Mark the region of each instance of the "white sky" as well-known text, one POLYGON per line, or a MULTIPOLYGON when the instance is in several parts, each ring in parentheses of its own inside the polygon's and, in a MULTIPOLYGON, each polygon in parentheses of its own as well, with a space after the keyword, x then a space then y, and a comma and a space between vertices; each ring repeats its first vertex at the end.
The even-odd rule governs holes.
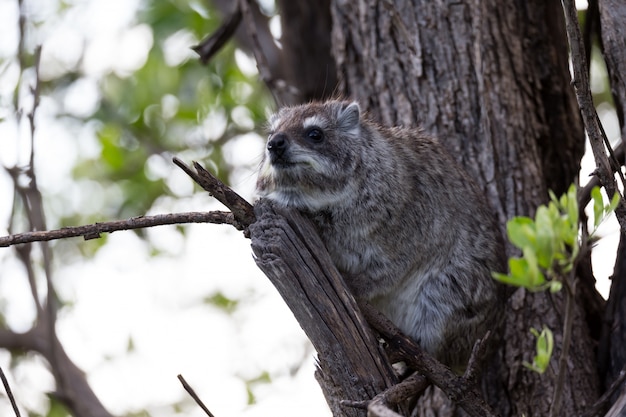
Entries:
MULTIPOLYGON (((313 374, 313 353, 300 327, 269 282, 255 266, 248 241, 229 227, 210 225, 192 225, 185 241, 170 227, 153 228, 148 233, 167 255, 153 258, 132 232, 118 232, 110 235, 108 244, 91 260, 68 265, 56 258, 55 279, 60 295, 74 304, 59 316, 58 333, 69 354, 87 374, 94 390, 112 413, 123 414, 147 408, 153 416, 172 415, 162 405, 188 398, 175 376, 181 372, 216 416, 321 416, 330 415, 313 374), (232 316, 200 303, 203 298, 216 291, 243 302, 232 316), (268 370, 274 382, 254 389, 259 403, 247 407, 247 395, 241 379, 255 377, 268 370), (304 365, 293 376, 289 372, 303 361, 304 365), (131 337, 135 351, 126 352, 131 337)), ((97 101, 96 76, 110 69, 122 74, 140 66, 153 41, 149 27, 130 25, 137 0, 75 0, 67 3, 78 5, 66 20, 42 25, 40 39, 45 39, 42 69, 49 78, 78 60, 79 40, 84 35, 89 43, 84 65, 86 76, 81 82, 80 94, 67 94, 65 106, 86 111, 97 101)), ((77 157, 99 152, 90 126, 77 130, 55 123, 53 103, 42 102, 36 147, 38 175, 43 193, 55 194, 68 185, 69 170, 77 157)), ((32 316, 28 286, 11 250, 0 249, 0 292, 7 300, 7 321, 16 329, 25 331, 32 316)), ((41 393, 53 389, 53 382, 42 361, 35 358, 9 372, 9 354, 0 350, 0 365, 7 373, 18 402, 39 412, 44 412, 41 393)), ((260 151, 247 136, 230 143, 227 153, 233 160, 238 155, 248 167, 237 172, 234 187, 249 198, 254 182, 253 167, 260 151)), ((27 134, 16 131, 14 125, 0 122, 0 162, 10 166, 27 157, 29 149, 27 134)), ((0 0, 0 57, 13 55, 16 42, 14 27, 17 0, 0 0)), ((594 252, 594 267, 599 277, 611 275, 617 234, 613 220, 601 234, 605 235, 594 252)), ((179 211, 210 210, 217 206, 202 193, 177 200, 166 199, 153 211, 162 213, 179 211)), ((0 234, 4 235, 11 184, 5 174, 0 172, 0 234)), ((173 165, 160 165, 155 161, 155 170, 185 188, 192 182, 173 165)), ((25 1, 42 15, 57 3, 53 0, 25 1)), ((12 415, 6 398, 0 394, 0 415, 12 415)), ((187 417, 205 415, 189 400, 187 417)), ((13 77, 11 68, 0 74, 0 96, 4 77, 13 77)), ((602 115, 607 125, 615 124, 614 116, 602 115)), ((587 156, 582 170, 591 171, 587 156)))

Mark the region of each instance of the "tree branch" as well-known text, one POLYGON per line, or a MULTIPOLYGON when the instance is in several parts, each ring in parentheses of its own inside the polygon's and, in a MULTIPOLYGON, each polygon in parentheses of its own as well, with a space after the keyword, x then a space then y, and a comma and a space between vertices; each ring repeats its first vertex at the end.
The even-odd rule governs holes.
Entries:
MULTIPOLYGON (((409 367, 416 370, 422 374, 438 387, 454 402, 466 411, 472 417, 495 417, 496 415, 486 403, 471 381, 464 376, 458 376, 449 368, 439 362, 423 350, 413 341, 405 335, 390 321, 382 314, 369 305, 361 304, 361 310, 369 323, 389 344, 391 348, 398 351, 409 367)), ((466 375, 476 374, 475 370, 467 370, 466 375)), ((483 348, 479 347, 474 349, 474 352, 480 352, 483 348)), ((476 363, 475 358, 471 363, 476 363)))
POLYGON ((181 374, 180 373, 177 377, 187 392, 194 400, 203 411, 210 417, 215 417, 205 405, 203 402, 196 393, 194 389, 190 386, 181 374))
POLYGON ((201 41, 200 43, 192 48, 199 56, 202 63, 206 65, 211 58, 222 48, 227 41, 231 39, 236 30, 239 26, 242 18, 241 7, 238 2, 235 9, 222 25, 214 32, 201 41))
POLYGON ((561 404, 568 358, 571 342, 574 313, 574 306, 576 294, 577 281, 575 277, 576 266, 573 266, 571 273, 572 277, 568 277, 564 281, 566 291, 566 295, 565 317, 563 327, 563 337, 560 357, 559 358, 557 379, 554 390, 552 403, 550 409, 550 417, 555 417, 559 415, 561 404))
POLYGON ((192 223, 201 223, 230 224, 239 230, 243 230, 242 224, 234 218, 233 214, 229 212, 217 211, 210 212, 192 212, 165 214, 150 216, 139 216, 124 220, 101 222, 89 225, 67 227, 59 229, 47 231, 36 231, 20 233, 2 237, 0 237, 0 247, 6 247, 14 245, 39 241, 46 241, 81 236, 86 240, 99 238, 101 233, 111 233, 122 230, 130 230, 165 225, 192 223))
POLYGON ((42 355, 50 364, 55 366, 54 373, 57 385, 57 390, 54 394, 59 400, 66 404, 74 417, 113 417, 104 407, 90 388, 85 373, 74 364, 65 351, 55 334, 49 334, 49 326, 45 323, 39 323, 26 333, 18 333, 5 329, 0 329, 0 347, 11 350, 35 351, 42 355), (57 345, 52 347, 51 342, 57 345))
POLYGON ((9 399, 14 412, 16 417, 21 417, 20 412, 17 406, 16 402, 9 384, 7 380, 3 370, 0 367, 0 379, 1 379, 5 389, 7 395, 9 399))
POLYGON ((248 237, 247 229, 255 220, 254 209, 252 205, 204 168, 198 162, 193 162, 196 173, 178 158, 174 157, 173 162, 178 166, 197 183, 205 190, 228 208, 230 209, 235 218, 240 224, 245 235, 248 237))
POLYGON ((247 32, 251 40, 253 53, 256 60, 260 78, 264 81, 276 101, 279 105, 292 104, 296 101, 294 97, 298 97, 300 93, 295 87, 288 85, 286 81, 279 78, 275 78, 271 70, 266 56, 259 39, 255 20, 250 7, 250 0, 238 0, 239 6, 241 10, 247 32))
MULTIPOLYGON (((572 81, 583 120, 591 145, 597 167, 596 173, 610 198, 618 191, 613 172, 616 162, 612 149, 604 132, 594 106, 590 88, 584 48, 577 17, 577 11, 574 0, 561 0, 565 17, 567 34, 569 41, 572 60, 573 76, 572 81), (609 160, 606 153, 607 148, 613 161, 609 160)), ((622 230, 626 232, 626 203, 622 197, 616 211, 616 215, 622 230)), ((619 173, 623 183, 625 182, 620 170, 615 169, 619 173)))

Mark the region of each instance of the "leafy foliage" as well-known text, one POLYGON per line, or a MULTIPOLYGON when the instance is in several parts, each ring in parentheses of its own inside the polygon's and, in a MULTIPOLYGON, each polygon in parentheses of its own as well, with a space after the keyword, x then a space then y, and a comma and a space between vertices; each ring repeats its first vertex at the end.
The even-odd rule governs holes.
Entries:
MULTIPOLYGON (((537 210, 534 219, 523 216, 515 217, 507 223, 507 232, 509 240, 518 248, 522 250, 523 256, 509 259, 509 274, 494 273, 494 278, 503 283, 526 288, 532 291, 540 291, 548 289, 553 292, 560 291, 562 284, 558 277, 571 271, 581 248, 579 228, 579 211, 576 188, 573 184, 565 194, 559 198, 550 192, 551 200, 548 205, 542 205, 537 210)), ((596 186, 592 191, 594 219, 594 230, 590 233, 593 235, 601 223, 616 207, 619 200, 617 193, 608 205, 604 205, 600 189, 596 186)))
MULTIPOLYGON (((567 279, 568 274, 573 272, 577 259, 584 244, 582 240, 587 239, 580 231, 578 198, 576 185, 572 185, 567 192, 559 198, 550 191, 550 203, 538 207, 534 219, 523 216, 515 217, 507 223, 507 234, 510 242, 522 251, 522 256, 509 258, 509 274, 493 273, 494 279, 506 284, 525 288, 531 291, 544 291, 559 292, 564 285, 571 285, 567 279)), ((536 338, 536 354, 531 364, 525 361, 524 365, 531 370, 541 373, 545 372, 550 360, 554 345, 553 332, 545 326, 540 332, 532 327, 530 331, 536 338)), ((594 217, 594 227, 589 236, 594 235, 600 225, 617 206, 620 196, 616 193, 609 204, 605 205, 599 187, 594 187, 591 192, 594 217)))

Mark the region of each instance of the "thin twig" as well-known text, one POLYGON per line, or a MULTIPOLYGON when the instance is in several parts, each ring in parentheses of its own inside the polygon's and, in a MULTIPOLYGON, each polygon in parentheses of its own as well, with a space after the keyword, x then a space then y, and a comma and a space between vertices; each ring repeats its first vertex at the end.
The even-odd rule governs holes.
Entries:
POLYGON ((491 335, 491 331, 488 331, 482 339, 477 340, 473 347, 472 352, 469 359, 468 364, 463 376, 469 383, 471 385, 476 384, 482 371, 482 365, 485 359, 486 352, 489 344, 489 340, 491 335))
POLYGON ((269 64, 258 37, 256 23, 250 9, 250 0, 238 0, 239 5, 244 21, 247 32, 252 42, 252 49, 256 60, 260 78, 263 80, 272 94, 277 104, 282 105, 292 102, 288 97, 296 97, 300 95, 300 91, 296 88, 287 84, 284 80, 274 78, 271 72, 269 64))
MULTIPOLYGON (((614 155, 603 130, 593 103, 590 87, 584 48, 577 17, 577 10, 574 0, 561 0, 565 16, 566 28, 572 59, 573 76, 572 80, 583 121, 589 138, 597 168, 596 173, 611 199, 615 192, 619 193, 613 173, 612 164, 606 154, 606 148, 614 160, 614 155)), ((616 215, 622 230, 626 232, 626 204, 622 198, 616 210, 616 215)), ((623 177, 618 169, 620 177, 624 183, 623 177)))
POLYGON ((122 230, 129 230, 156 226, 177 224, 196 223, 230 224, 239 230, 243 230, 243 226, 234 218, 232 213, 221 211, 213 211, 211 212, 194 212, 163 214, 159 215, 133 217, 129 219, 97 223, 89 225, 67 227, 59 229, 47 231, 37 231, 21 233, 0 237, 0 247, 6 247, 14 245, 39 241, 47 241, 72 237, 83 236, 85 240, 99 238, 101 233, 111 233, 122 230))
POLYGON ((217 30, 205 38, 198 45, 191 47, 199 56, 202 63, 205 64, 221 49, 228 40, 230 40, 238 27, 242 19, 241 6, 239 2, 237 2, 236 9, 217 30))
POLYGON ((254 210, 252 205, 196 162, 194 164, 195 172, 178 158, 174 157, 173 162, 178 166, 197 183, 219 201, 230 209, 236 220, 240 222, 244 232, 250 224, 254 223, 255 219, 254 210))
POLYGON ((189 394, 209 417, 215 417, 205 405, 193 389, 186 381, 183 376, 179 374, 177 377, 183 386, 184 388, 189 394))
MULTIPOLYGON (((587 205, 591 200, 591 190, 596 186, 600 186, 601 184, 599 177, 597 175, 591 174, 591 177, 585 186, 579 189, 577 198, 578 202, 578 205, 581 209, 587 206, 587 205)), ((621 141, 616 147, 614 151, 615 158, 619 161, 624 160, 625 154, 624 137, 621 141)))
POLYGON ((0 368, 0 379, 1 379, 8 397, 9 397, 9 399, 16 417, 20 417, 20 413, 11 389, 7 379, 1 367, 0 368))
POLYGON ((575 277, 575 266, 572 271, 573 278, 565 280, 566 298, 565 315, 563 327, 563 338, 561 352, 559 360, 557 379, 555 387, 549 415, 551 417, 559 416, 567 365, 567 360, 571 343, 574 310, 577 281, 575 277))

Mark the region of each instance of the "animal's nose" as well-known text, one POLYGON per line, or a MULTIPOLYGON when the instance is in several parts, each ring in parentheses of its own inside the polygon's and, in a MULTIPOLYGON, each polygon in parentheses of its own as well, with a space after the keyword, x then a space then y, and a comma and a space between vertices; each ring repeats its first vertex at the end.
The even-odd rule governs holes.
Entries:
POLYGON ((267 149, 269 153, 275 155, 273 156, 279 157, 283 155, 288 146, 288 141, 286 135, 282 133, 274 134, 267 144, 267 149))

